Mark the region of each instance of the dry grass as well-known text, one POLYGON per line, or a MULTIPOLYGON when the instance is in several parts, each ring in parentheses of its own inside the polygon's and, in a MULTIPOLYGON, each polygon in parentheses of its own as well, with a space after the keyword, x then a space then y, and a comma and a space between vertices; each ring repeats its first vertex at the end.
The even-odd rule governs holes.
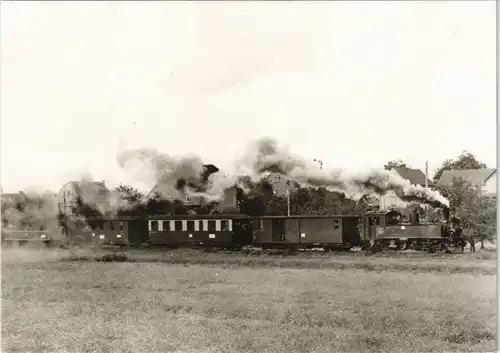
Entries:
MULTIPOLYGON (((405 262, 413 262, 413 266, 464 266, 467 260, 471 266, 494 266, 494 259, 486 260, 472 256, 443 258, 435 257, 394 258, 341 255, 320 259, 313 256, 281 257, 238 256, 228 265, 229 254, 204 254, 204 261, 211 266, 187 265, 187 259, 199 256, 191 252, 181 252, 185 260, 184 265, 166 263, 167 258, 181 255, 144 252, 130 253, 127 258, 152 262, 81 262, 56 260, 81 258, 83 252, 53 252, 25 253, 24 260, 11 254, 2 254, 2 352, 135 352, 301 352, 439 352, 462 351, 476 352, 495 351, 495 276, 473 272, 468 274, 414 273, 414 269, 404 267, 405 262), (344 269, 311 269, 309 264, 319 260, 332 264, 345 264, 344 269), (305 268, 299 269, 273 267, 281 261, 303 262, 305 268), (355 267, 363 263, 382 267, 375 272, 367 265, 361 270, 355 267), (252 260, 255 267, 239 267, 245 258, 252 260)), ((102 259, 103 253, 88 255, 91 259, 102 259)))
POLYGON ((116 261, 141 262, 159 262, 169 264, 182 264, 226 267, 268 267, 318 269, 336 269, 340 270, 359 269, 378 272, 383 271, 407 271, 415 273, 467 273, 479 275, 496 275, 496 252, 482 252, 451 255, 447 254, 430 254, 419 252, 411 253, 379 253, 372 255, 367 255, 363 253, 298 253, 290 255, 274 255, 255 253, 245 255, 240 252, 218 252, 214 253, 191 250, 164 251, 136 250, 126 252, 106 250, 93 250, 84 249, 60 253, 66 261, 116 261))

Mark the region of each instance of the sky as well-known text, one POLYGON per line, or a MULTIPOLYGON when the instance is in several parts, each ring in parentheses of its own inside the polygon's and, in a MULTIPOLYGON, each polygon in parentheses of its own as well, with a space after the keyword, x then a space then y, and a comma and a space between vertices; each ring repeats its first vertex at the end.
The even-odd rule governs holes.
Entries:
POLYGON ((204 161, 229 169, 251 140, 264 136, 274 137, 305 158, 322 160, 326 166, 349 169, 381 168, 389 160, 402 159, 413 167, 423 169, 428 160, 430 175, 445 159, 457 157, 465 149, 492 167, 496 167, 496 88, 495 1, 389 2, 100 2, 24 2, 3 1, 1 5, 1 85, 0 89, 1 147, 1 185, 4 193, 28 188, 47 189, 57 192, 66 180, 78 180, 83 173, 110 186, 138 181, 119 167, 116 156, 118 149, 148 147, 173 155, 198 154, 204 161))

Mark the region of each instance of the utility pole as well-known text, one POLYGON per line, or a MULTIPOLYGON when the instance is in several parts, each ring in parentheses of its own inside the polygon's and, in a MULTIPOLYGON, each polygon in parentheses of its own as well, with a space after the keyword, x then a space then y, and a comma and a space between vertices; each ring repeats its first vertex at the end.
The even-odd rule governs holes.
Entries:
POLYGON ((425 164, 425 188, 428 188, 428 161, 426 161, 425 164))
POLYGON ((290 190, 287 188, 285 192, 287 197, 287 213, 289 217, 290 215, 290 190))
POLYGON ((314 159, 315 162, 319 163, 320 167, 321 170, 323 166, 323 161, 322 160, 314 159))
POLYGON ((63 203, 64 201, 63 210, 64 208, 63 215, 63 224, 64 234, 67 238, 68 234, 67 215, 67 211, 66 196, 66 191, 63 191, 63 203))

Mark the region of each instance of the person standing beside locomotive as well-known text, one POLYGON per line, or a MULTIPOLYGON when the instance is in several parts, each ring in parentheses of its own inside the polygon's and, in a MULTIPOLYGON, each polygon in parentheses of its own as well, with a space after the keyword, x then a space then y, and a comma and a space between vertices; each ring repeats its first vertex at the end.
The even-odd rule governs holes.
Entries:
POLYGON ((474 235, 470 235, 468 241, 469 239, 470 248, 470 252, 474 252, 476 251, 475 248, 476 239, 475 239, 474 235))

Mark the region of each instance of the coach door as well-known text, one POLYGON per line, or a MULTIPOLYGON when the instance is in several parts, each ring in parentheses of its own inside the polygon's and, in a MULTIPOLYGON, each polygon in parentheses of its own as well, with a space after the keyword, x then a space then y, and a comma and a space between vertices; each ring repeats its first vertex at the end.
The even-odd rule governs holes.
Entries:
POLYGON ((252 245, 253 241, 253 236, 252 225, 250 220, 233 220, 233 225, 234 243, 239 246, 252 245))
POLYGON ((377 235, 377 227, 380 226, 380 217, 378 216, 372 216, 368 218, 369 224, 369 239, 376 239, 377 235))
POLYGON ((272 241, 282 241, 284 240, 285 230, 285 220, 283 219, 273 219, 272 222, 272 241))

